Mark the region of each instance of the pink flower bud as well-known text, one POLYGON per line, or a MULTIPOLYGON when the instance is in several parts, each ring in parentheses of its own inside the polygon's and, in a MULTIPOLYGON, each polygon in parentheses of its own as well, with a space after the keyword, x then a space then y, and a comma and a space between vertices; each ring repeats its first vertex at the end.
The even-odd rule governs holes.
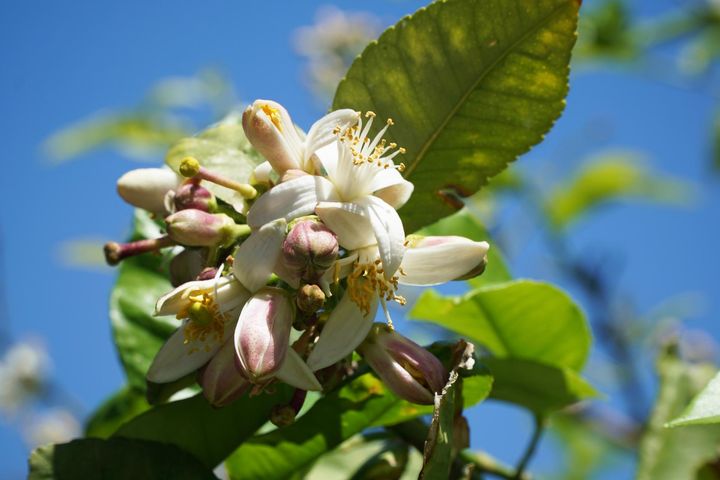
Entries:
POLYGON ((168 236, 181 245, 190 246, 214 246, 222 244, 228 241, 231 236, 236 225, 232 219, 228 216, 223 214, 211 214, 195 209, 190 209, 186 210, 182 210, 166 218, 168 236))
POLYGON ((272 376, 280 369, 286 356, 288 348, 290 331, 294 318, 294 310, 288 294, 282 289, 271 287, 266 287, 259 290, 244 306, 235 329, 234 342, 238 367, 245 377, 252 383, 260 383, 272 376))
POLYGON ((208 190, 195 181, 191 181, 183 184, 176 190, 173 200, 176 211, 191 209, 195 209, 207 212, 215 211, 217 203, 213 194, 208 190))
POLYGON ((294 225, 287 236, 282 246, 283 254, 282 259, 285 269, 297 278, 310 282, 318 281, 324 272, 333 265, 338 255, 338 245, 337 236, 323 224, 314 220, 302 220, 294 225))
POLYGON ((124 174, 117 182, 117 191, 121 198, 131 205, 138 207, 159 215, 163 216, 168 213, 165 205, 165 198, 168 192, 176 188, 179 182, 178 176, 172 170, 157 168, 146 168, 132 170, 124 174))
POLYGON ((447 378, 447 372, 439 360, 432 354, 425 349, 390 328, 385 324, 376 323, 358 351, 381 379, 396 395, 408 401, 419 404, 432 404, 434 400, 434 394, 440 392, 445 385, 447 378))
POLYGON ((231 403, 240 397, 249 389, 251 385, 242 375, 236 364, 234 342, 230 338, 200 373, 199 382, 203 390, 203 394, 212 406, 221 407, 231 403))
POLYGON ((286 170, 300 168, 299 162, 302 154, 302 142, 288 113, 280 104, 267 100, 257 100, 245 110, 242 120, 243 129, 249 141, 268 161, 273 167, 281 176, 286 170))

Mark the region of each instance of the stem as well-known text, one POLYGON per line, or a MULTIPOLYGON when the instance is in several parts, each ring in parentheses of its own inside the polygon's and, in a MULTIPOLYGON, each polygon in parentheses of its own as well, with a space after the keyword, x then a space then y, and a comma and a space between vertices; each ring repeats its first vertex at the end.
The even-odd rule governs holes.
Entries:
POLYGON ((519 480, 523 478, 523 474, 527 466, 535 452, 544 431, 545 423, 543 418, 539 415, 535 417, 534 431, 524 453, 515 469, 515 474, 512 480, 519 480))

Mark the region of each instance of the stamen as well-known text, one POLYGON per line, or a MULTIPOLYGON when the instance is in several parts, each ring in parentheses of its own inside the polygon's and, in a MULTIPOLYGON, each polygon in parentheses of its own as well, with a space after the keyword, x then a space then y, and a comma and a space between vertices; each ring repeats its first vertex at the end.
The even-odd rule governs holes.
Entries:
MULTIPOLYGON (((184 344, 188 344, 191 342, 197 342, 204 343, 204 350, 209 351, 212 343, 221 343, 224 337, 226 318, 225 312, 222 312, 209 291, 188 296, 189 304, 177 314, 177 319, 189 319, 184 329, 184 344)), ((194 347, 189 350, 188 355, 200 350, 199 347, 194 347)))
POLYGON ((271 121, 280 132, 282 132, 282 129, 280 113, 278 109, 273 107, 268 104, 265 104, 261 106, 262 111, 269 117, 271 121))
POLYGON ((333 129, 333 133, 338 136, 339 141, 347 144, 352 158, 352 163, 357 166, 370 165, 382 169, 394 168, 402 172, 404 168, 404 164, 396 165, 392 161, 395 156, 405 153, 405 149, 392 142, 388 144, 384 136, 389 126, 394 125, 393 119, 388 118, 385 125, 372 139, 368 138, 376 113, 369 111, 363 116, 369 120, 363 125, 361 115, 356 124, 343 130, 339 125, 333 129))
MULTIPOLYGON (((371 304, 375 296, 378 296, 385 310, 386 308, 385 301, 394 301, 401 305, 406 305, 406 299, 396 294, 398 286, 399 276, 395 275, 389 279, 385 278, 384 270, 380 259, 376 259, 373 263, 356 263, 351 274, 347 277, 348 285, 348 293, 352 301, 356 303, 362 312, 366 315, 370 313, 371 304)), ((386 309, 386 316, 389 317, 386 309)), ((390 319, 389 324, 393 324, 390 319)))

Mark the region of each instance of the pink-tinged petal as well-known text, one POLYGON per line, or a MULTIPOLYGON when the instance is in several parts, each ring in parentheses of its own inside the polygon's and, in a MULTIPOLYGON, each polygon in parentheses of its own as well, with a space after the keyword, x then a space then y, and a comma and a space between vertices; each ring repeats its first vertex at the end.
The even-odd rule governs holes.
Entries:
POLYGON ((299 135, 287 111, 278 103, 267 100, 257 100, 243 112, 242 124, 247 138, 252 144, 270 163, 280 175, 287 169, 300 168, 303 161, 303 141, 299 135))
POLYGON ((300 356, 291 348, 289 348, 281 369, 276 372, 276 377, 283 382, 300 389, 308 391, 321 391, 322 387, 313 372, 300 356))
POLYGON ((237 368, 235 359, 236 355, 233 340, 229 338, 202 371, 199 380, 203 390, 203 394, 210 404, 216 407, 221 407, 229 404, 240 397, 249 389, 251 385, 242 375, 239 369, 237 368))
POLYGON ((323 202, 318 204, 315 212, 330 230, 331 230, 337 235, 339 244, 345 249, 352 250, 375 244, 376 242, 372 226, 369 220, 365 214, 366 209, 354 203, 334 202, 323 202))
POLYGON ((337 128, 344 129, 358 122, 358 113, 350 109, 342 109, 331 112, 320 119, 309 129, 305 142, 305 146, 304 167, 311 167, 311 158, 318 150, 336 141, 339 136, 335 133, 337 128))
POLYGON ((364 340, 371 328, 378 306, 378 298, 374 294, 369 311, 365 313, 351 300, 350 295, 346 293, 332 312, 323 329, 318 340, 308 358, 307 363, 311 370, 316 371, 336 363, 348 355, 364 340))
POLYGON ((311 214, 319 202, 336 200, 337 196, 334 190, 334 186, 327 179, 318 176, 306 175, 278 184, 258 198, 249 211, 247 217, 248 225, 253 228, 257 228, 275 219, 282 218, 289 221, 300 216, 311 214))
POLYGON ((288 350, 290 330, 294 319, 294 309, 286 292, 278 288, 266 287, 257 292, 244 306, 235 329, 234 342, 235 350, 239 368, 252 383, 257 383, 274 375, 280 368, 285 359, 288 350))
POLYGON ((285 236, 286 222, 282 218, 263 225, 258 231, 252 233, 238 248, 234 256, 233 271, 235 276, 250 292, 254 292, 266 284, 281 253, 281 247, 285 236))
POLYGON ((395 209, 377 197, 369 196, 356 202, 365 208, 366 215, 370 222, 376 239, 379 252, 386 278, 391 278, 400 267, 405 251, 404 243, 405 239, 404 229, 400 218, 395 209))
POLYGON ((476 242, 466 238, 457 236, 451 236, 425 237, 418 240, 411 235, 408 239, 408 245, 401 265, 403 273, 399 278, 400 284, 413 285, 435 285, 462 278, 485 262, 489 246, 487 242, 476 242))

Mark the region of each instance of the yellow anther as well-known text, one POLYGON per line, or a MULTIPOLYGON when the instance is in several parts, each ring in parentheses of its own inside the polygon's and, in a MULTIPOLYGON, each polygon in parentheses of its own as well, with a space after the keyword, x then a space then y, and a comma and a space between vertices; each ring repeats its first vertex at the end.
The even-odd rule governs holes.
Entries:
POLYGON ((367 111, 365 114, 365 117, 368 118, 374 118, 376 116, 375 112, 371 111, 367 111))
POLYGON ((267 115, 278 130, 282 132, 280 112, 277 108, 275 108, 268 104, 265 104, 261 106, 262 111, 267 115))
POLYGON ((201 167, 199 162, 196 158, 192 157, 185 157, 181 162, 179 168, 180 174, 187 178, 191 178, 195 176, 199 173, 201 167))
MULTIPOLYGON (((197 342, 204 343, 209 340, 219 344, 223 341, 226 320, 225 316, 219 309, 212 296, 208 293, 196 293, 198 294, 188 296, 189 304, 177 314, 177 319, 189 319, 184 329, 184 343, 197 342)), ((197 346, 189 351, 190 354, 198 350, 197 346)), ((210 345, 206 344, 203 348, 210 349, 210 345)))
POLYGON ((386 122, 388 126, 390 126, 394 125, 394 122, 392 118, 388 118, 386 122))

